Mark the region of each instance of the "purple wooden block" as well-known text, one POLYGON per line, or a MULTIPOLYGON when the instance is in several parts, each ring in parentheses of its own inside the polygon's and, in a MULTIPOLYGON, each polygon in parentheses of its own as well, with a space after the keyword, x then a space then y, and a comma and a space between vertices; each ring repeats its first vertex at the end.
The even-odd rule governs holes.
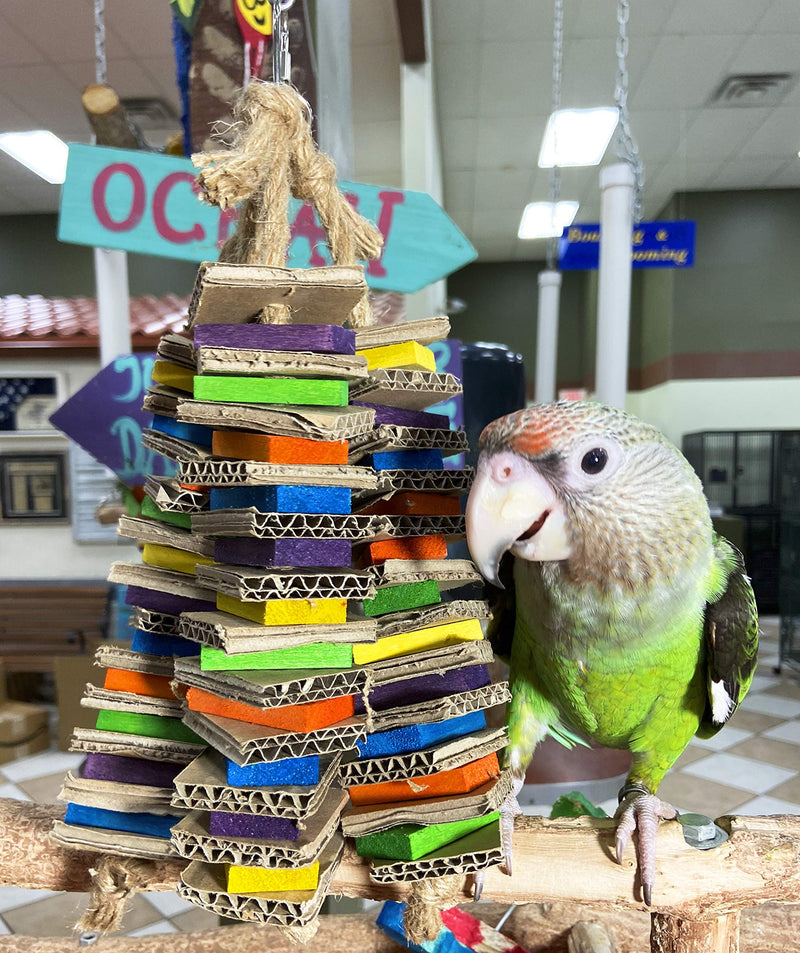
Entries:
MULTIPOLYGON (((370 706, 375 710, 380 711, 403 705, 419 703, 475 689, 489 685, 491 681, 488 669, 484 664, 446 671, 442 673, 427 674, 374 687, 369 695, 370 706)), ((365 710, 363 697, 359 695, 355 700, 355 714, 362 714, 365 710)))
POLYGON ((125 600, 125 604, 171 615, 177 615, 185 611, 213 611, 217 608, 215 602, 179 596, 173 594, 136 586, 128 585, 125 600))
POLYGON ((214 324, 201 324, 194 327, 194 343, 196 347, 206 346, 284 351, 303 351, 321 353, 355 354, 355 332, 338 326, 320 325, 214 324))
POLYGON ((363 402, 354 401, 352 405, 374 409, 376 413, 375 420, 375 426, 386 425, 393 425, 425 429, 450 430, 450 420, 447 415, 435 414, 415 410, 392 407, 363 402))
POLYGON ((246 814, 212 811, 210 815, 209 828, 210 834, 214 836, 238 838, 247 837, 275 840, 295 841, 299 838, 300 832, 296 823, 284 818, 246 814))
POLYGON ((171 788, 175 777, 182 769, 183 765, 166 762, 159 762, 124 756, 89 753, 85 761, 81 773, 83 779, 93 779, 166 788, 171 788))
POLYGON ((275 539, 240 538, 242 539, 220 539, 215 542, 214 558, 216 562, 259 567, 350 567, 352 563, 352 545, 348 540, 291 538, 275 539))

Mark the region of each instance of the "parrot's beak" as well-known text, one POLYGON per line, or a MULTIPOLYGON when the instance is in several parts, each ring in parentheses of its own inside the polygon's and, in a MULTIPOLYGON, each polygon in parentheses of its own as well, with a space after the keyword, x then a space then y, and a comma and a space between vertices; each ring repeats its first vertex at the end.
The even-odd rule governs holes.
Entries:
POLYGON ((494 585, 502 587, 498 577, 500 560, 506 551, 529 561, 550 561, 568 559, 571 550, 563 508, 551 485, 530 462, 509 450, 479 459, 476 478, 471 489, 466 510, 467 541, 473 559, 483 576, 494 585))

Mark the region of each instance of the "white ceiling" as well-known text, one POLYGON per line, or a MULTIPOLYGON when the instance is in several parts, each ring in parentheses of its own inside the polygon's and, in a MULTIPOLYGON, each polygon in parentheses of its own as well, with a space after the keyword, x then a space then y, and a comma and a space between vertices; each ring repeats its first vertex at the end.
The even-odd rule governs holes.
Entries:
MULTIPOLYGON (((705 105, 724 77, 731 73, 800 72, 800 2, 796 0, 631 0, 629 70, 631 123, 646 165, 645 216, 655 216, 674 192, 686 190, 800 187, 800 82, 775 107, 719 108, 705 105)), ((487 260, 542 258, 544 243, 519 241, 515 234, 524 203, 548 198, 548 172, 535 165, 551 98, 552 0, 432 0, 433 50, 443 156, 446 209, 487 260)), ((88 129, 80 103, 80 90, 95 78, 92 0, 51 0, 33 17, 29 0, 4 0, 0 6, 0 130, 48 127, 65 139, 88 142, 88 129)), ((393 0, 352 0, 353 104, 356 179, 389 185, 400 185, 400 56, 393 0)), ((160 96, 178 110, 167 0, 113 0, 107 3, 108 80, 123 97, 160 96)), ((616 0, 565 0, 563 107, 614 104, 616 0)), ((55 210, 59 192, 0 153, 0 214, 55 210)), ((580 200, 579 220, 598 219, 597 169, 564 169, 561 196, 580 200)))

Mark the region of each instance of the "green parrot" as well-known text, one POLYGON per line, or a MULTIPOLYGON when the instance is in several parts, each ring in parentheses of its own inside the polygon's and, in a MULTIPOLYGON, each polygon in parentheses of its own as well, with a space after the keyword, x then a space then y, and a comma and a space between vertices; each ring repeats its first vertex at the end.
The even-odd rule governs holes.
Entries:
POLYGON ((755 600, 740 552, 714 532, 701 483, 682 454, 655 428, 618 409, 590 402, 560 402, 533 406, 490 423, 481 434, 476 476, 467 505, 467 539, 472 556, 487 581, 502 591, 489 634, 501 654, 510 647, 510 680, 513 697, 508 709, 509 744, 505 755, 520 787, 537 743, 549 734, 568 744, 587 738, 607 747, 631 750, 632 764, 617 810, 616 850, 619 861, 634 831, 643 899, 650 906, 655 875, 655 846, 659 820, 677 817, 676 810, 656 796, 660 782, 694 735, 711 736, 730 718, 750 686, 756 663, 758 628, 755 600))

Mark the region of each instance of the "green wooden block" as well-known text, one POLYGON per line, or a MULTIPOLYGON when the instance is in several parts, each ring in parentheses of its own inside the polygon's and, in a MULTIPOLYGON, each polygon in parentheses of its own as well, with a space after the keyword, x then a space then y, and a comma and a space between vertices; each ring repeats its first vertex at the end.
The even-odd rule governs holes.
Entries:
POLYGON ((194 377, 194 398, 200 400, 231 402, 277 404, 343 406, 348 404, 348 382, 344 380, 330 380, 279 378, 233 377, 208 375, 194 377))
POLYGON ((289 648, 229 655, 222 650, 201 645, 201 671, 277 670, 289 669, 346 669, 352 667, 353 661, 352 645, 347 644, 314 643, 289 648))
POLYGON ((145 496, 141 505, 141 516, 156 519, 182 528, 191 529, 191 515, 187 513, 171 512, 160 509, 154 501, 149 496, 145 496))
POLYGON ((185 726, 181 719, 148 714, 110 710, 99 710, 95 728, 101 730, 119 732, 137 735, 192 743, 205 744, 195 733, 185 726))
POLYGON ((417 860, 476 830, 489 825, 500 817, 499 811, 471 819, 432 825, 402 824, 385 830, 355 838, 355 844, 358 855, 364 857, 411 861, 417 860))
POLYGON ((387 613, 407 610, 441 602, 441 594, 437 583, 434 579, 425 581, 403 584, 378 590, 375 598, 362 600, 365 615, 369 617, 379 616, 387 613))

